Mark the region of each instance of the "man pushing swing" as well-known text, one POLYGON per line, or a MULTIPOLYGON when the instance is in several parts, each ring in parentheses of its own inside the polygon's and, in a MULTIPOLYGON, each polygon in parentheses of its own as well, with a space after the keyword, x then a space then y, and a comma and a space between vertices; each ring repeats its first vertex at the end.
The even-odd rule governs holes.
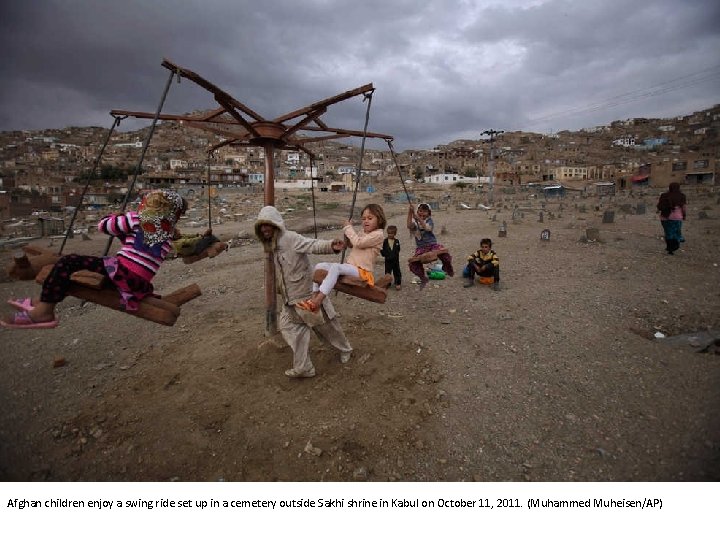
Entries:
POLYGON ((284 339, 293 351, 293 367, 285 371, 285 375, 291 378, 303 378, 314 377, 316 373, 309 355, 311 330, 322 340, 340 351, 340 362, 345 363, 349 361, 353 349, 347 339, 336 317, 336 313, 329 298, 324 298, 320 309, 316 312, 304 310, 294 307, 301 302, 308 300, 313 293, 312 269, 308 254, 324 254, 339 253, 346 245, 341 239, 325 240, 308 238, 286 228, 280 212, 274 206, 265 206, 260 211, 255 224, 255 233, 266 253, 273 253, 277 291, 284 301, 278 317, 278 327, 284 339))

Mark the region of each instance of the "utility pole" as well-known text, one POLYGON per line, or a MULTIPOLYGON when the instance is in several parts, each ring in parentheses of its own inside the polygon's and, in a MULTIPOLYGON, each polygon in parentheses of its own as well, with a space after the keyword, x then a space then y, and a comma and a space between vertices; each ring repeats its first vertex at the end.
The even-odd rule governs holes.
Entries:
POLYGON ((488 135, 490 138, 490 148, 489 171, 489 176, 490 180, 489 187, 489 202, 492 204, 494 201, 494 195, 493 191, 494 185, 494 142, 496 136, 505 132, 502 130, 491 130, 482 131, 481 135, 488 135))

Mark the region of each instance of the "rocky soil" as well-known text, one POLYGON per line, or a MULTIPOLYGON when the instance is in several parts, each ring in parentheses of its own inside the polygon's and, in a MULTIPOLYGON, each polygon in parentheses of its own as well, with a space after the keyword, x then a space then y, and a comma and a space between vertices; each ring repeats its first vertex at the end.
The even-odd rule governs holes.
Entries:
MULTIPOLYGON (((442 201, 433 214, 441 242, 451 250, 458 271, 483 236, 491 237, 501 259, 502 287, 498 292, 479 285, 466 290, 460 277, 434 282, 422 292, 405 269, 403 290, 390 290, 386 304, 375 304, 340 294, 333 299, 355 352, 349 364, 339 364, 337 354, 314 339, 310 349, 318 375, 313 379, 289 380, 283 375, 292 355, 277 336, 265 336, 262 251, 249 236, 262 196, 227 197, 234 208, 215 232, 234 241, 229 252, 188 266, 177 260, 166 263, 155 281, 159 292, 198 282, 204 294, 185 306, 175 327, 165 327, 72 298, 59 305, 61 325, 55 330, 0 330, 0 480, 7 481, 613 481, 716 481, 720 479, 720 361, 716 339, 720 337, 720 216, 717 192, 688 190, 690 209, 682 250, 673 257, 666 255, 654 206, 656 193, 598 199, 572 193, 562 201, 541 202, 525 193, 498 194, 492 211, 474 209, 488 199, 471 193, 416 192, 420 199, 442 201), (602 223, 605 210, 615 211, 613 223, 602 223), (507 237, 498 236, 503 220, 507 225, 507 237), (548 242, 539 238, 546 227, 551 232, 548 242)), ((277 201, 291 227, 309 232, 313 218, 306 199, 283 193, 277 201)), ((320 225, 338 225, 347 215, 351 195, 318 193, 320 225)), ((384 203, 390 222, 399 225, 404 257, 410 256, 412 240, 404 230, 405 204, 384 203)), ((0 282, 0 298, 25 296, 39 291, 34 282, 0 282)), ((100 255, 105 240, 95 235, 90 241, 74 238, 65 251, 100 255)), ((357 205, 383 201, 383 193, 360 194, 357 205)), ((339 232, 323 228, 319 236, 329 238, 339 232)))

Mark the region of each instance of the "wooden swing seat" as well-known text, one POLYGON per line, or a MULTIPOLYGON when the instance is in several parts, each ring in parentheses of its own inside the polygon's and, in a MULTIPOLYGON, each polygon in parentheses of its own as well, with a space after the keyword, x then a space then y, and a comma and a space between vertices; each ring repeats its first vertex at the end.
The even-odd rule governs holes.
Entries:
MULTIPOLYGON (((387 295, 386 288, 392 283, 392 277, 386 273, 383 277, 376 281, 375 286, 369 286, 364 282, 358 279, 347 276, 341 276, 335 285, 334 289, 340 292, 366 300, 377 303, 385 303, 387 295)), ((313 281, 318 284, 322 283, 328 272, 318 268, 313 275, 313 281)))
POLYGON ((213 258, 220 254, 228 249, 228 244, 224 242, 218 242, 213 244, 207 248, 197 255, 193 255, 182 257, 183 262, 186 264, 191 264, 199 261, 206 258, 213 258))
MULTIPOLYGON (((201 295, 200 286, 194 284, 184 287, 160 298, 152 297, 147 297, 140 301, 137 311, 123 311, 118 291, 109 286, 109 281, 104 275, 84 270, 72 273, 71 278, 71 285, 67 294, 75 297, 154 322, 168 326, 173 326, 181 312, 180 306, 185 303, 201 295)), ((54 265, 47 265, 36 275, 36 282, 42 284, 54 265)))
POLYGON ((433 262, 438 260, 439 255, 447 254, 449 250, 445 249, 439 249, 441 250, 430 251, 417 256, 410 257, 408 260, 409 263, 419 262, 425 264, 433 262))

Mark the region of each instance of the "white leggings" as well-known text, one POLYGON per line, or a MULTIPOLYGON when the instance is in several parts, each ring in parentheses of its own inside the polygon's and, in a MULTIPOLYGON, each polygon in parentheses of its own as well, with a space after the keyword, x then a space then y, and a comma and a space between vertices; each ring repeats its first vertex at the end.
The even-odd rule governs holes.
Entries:
POLYGON ((361 277, 359 271, 356 266, 346 263, 336 263, 320 262, 315 265, 315 270, 321 269, 327 271, 327 274, 321 285, 313 283, 313 292, 320 290, 326 297, 330 294, 340 276, 351 276, 357 278, 361 277))

